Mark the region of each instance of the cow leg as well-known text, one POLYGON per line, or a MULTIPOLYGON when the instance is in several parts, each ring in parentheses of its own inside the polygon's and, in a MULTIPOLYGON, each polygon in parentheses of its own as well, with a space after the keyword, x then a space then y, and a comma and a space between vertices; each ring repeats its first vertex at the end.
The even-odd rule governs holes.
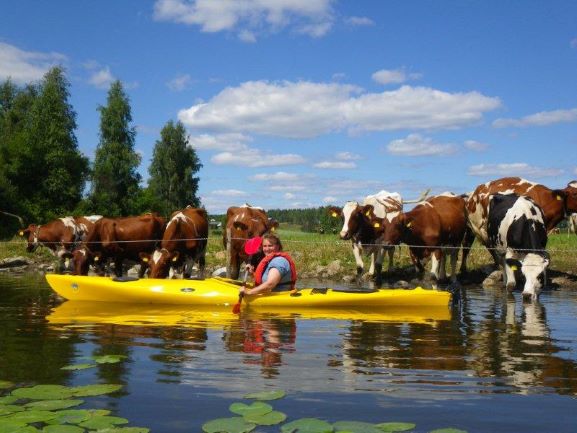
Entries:
POLYGON ((353 244, 353 252, 356 263, 356 277, 358 282, 362 276, 364 270, 364 266, 362 258, 361 253, 360 247, 356 244, 353 244))
POLYGON ((458 258, 458 254, 459 250, 458 247, 453 247, 455 248, 451 248, 449 253, 450 257, 451 273, 451 280, 453 283, 457 282, 457 277, 456 270, 458 258))
POLYGON ((395 246, 388 246, 384 248, 386 248, 386 251, 388 255, 389 260, 388 261, 388 271, 389 273, 392 272, 394 265, 394 260, 393 262, 395 250, 395 246))
POLYGON ((114 261, 115 270, 114 268, 115 274, 115 276, 120 277, 122 277, 123 273, 123 260, 120 258, 115 258, 114 261))
POLYGON ((433 251, 431 255, 431 273, 433 277, 434 280, 437 281, 442 278, 441 277, 440 273, 441 275, 442 269, 441 271, 442 254, 441 250, 438 249, 433 251))
POLYGON ((516 287, 516 282, 514 269, 511 268, 507 263, 506 258, 507 260, 509 254, 508 254, 504 257, 503 264, 503 273, 505 286, 507 290, 511 291, 515 289, 516 287))
POLYGON ((198 276, 200 279, 204 279, 205 269, 205 256, 204 251, 200 256, 198 260, 199 268, 199 272, 198 276))
MULTIPOLYGON (((461 244, 461 257, 460 274, 467 274, 467 258, 470 252, 473 243, 475 239, 474 233, 468 226, 467 228, 463 240, 461 244)), ((458 254, 458 250, 454 250, 457 252, 458 254)))
POLYGON ((227 269, 227 274, 231 274, 229 278, 236 279, 238 278, 240 270, 240 259, 238 255, 234 253, 231 257, 230 264, 230 269, 227 269))
POLYGON ((375 284, 379 289, 382 285, 382 268, 384 257, 384 252, 383 248, 379 247, 373 254, 375 258, 375 284))

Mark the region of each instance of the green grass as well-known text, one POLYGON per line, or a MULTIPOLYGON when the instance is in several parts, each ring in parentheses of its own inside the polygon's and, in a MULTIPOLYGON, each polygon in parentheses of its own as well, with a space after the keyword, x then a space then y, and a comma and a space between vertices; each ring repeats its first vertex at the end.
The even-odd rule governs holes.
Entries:
MULTIPOLYGON (((351 275, 355 273, 356 265, 352 254, 350 241, 342 241, 334 234, 305 233, 295 228, 288 228, 281 227, 278 232, 285 250, 293 255, 300 274, 311 274, 321 266, 325 266, 334 261, 339 259, 342 269, 342 275, 351 275)), ((551 256, 551 269, 559 271, 573 273, 577 273, 577 235, 562 233, 550 235, 547 248, 551 256)), ((32 257, 35 261, 50 263, 55 259, 46 248, 40 248, 34 253, 30 254, 25 251, 25 241, 20 238, 16 237, 10 241, 0 242, 0 259, 17 256, 32 257)), ((222 241, 222 232, 210 232, 207 253, 207 265, 210 270, 225 266, 226 262, 226 257, 222 241)), ((491 257, 487 250, 475 242, 469 255, 468 262, 468 270, 475 270, 492 263, 491 257)), ((395 266, 403 268, 411 265, 407 246, 401 246, 395 253, 394 260, 395 266)), ((368 270, 368 259, 365 259, 365 265, 368 270)), ((384 270, 388 266, 385 260, 384 270)))

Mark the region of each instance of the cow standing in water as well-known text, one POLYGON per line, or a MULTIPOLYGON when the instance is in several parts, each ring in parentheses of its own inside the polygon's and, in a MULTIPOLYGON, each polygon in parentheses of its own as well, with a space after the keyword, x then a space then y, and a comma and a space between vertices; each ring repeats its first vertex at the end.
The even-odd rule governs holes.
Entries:
POLYGON ((149 278, 160 278, 173 277, 178 271, 185 279, 191 276, 193 263, 197 261, 199 268, 199 277, 204 278, 206 248, 208 237, 208 219, 206 210, 199 208, 193 208, 189 206, 185 209, 173 212, 164 232, 160 246, 152 254, 142 253, 141 258, 147 262, 150 268, 149 278))
POLYGON ((234 279, 238 278, 240 271, 240 264, 248 260, 248 256, 244 250, 244 245, 247 239, 262 235, 270 231, 274 231, 279 223, 269 218, 264 210, 259 207, 254 207, 246 204, 239 207, 232 207, 228 208, 226 218, 225 229, 223 235, 223 244, 227 252, 227 276, 234 279))
POLYGON ((409 212, 400 212, 392 218, 379 218, 374 214, 372 205, 367 205, 362 208, 362 213, 369 216, 377 234, 382 237, 384 243, 388 245, 396 245, 402 243, 408 244, 412 261, 418 272, 424 272, 423 260, 431 256, 431 274, 436 281, 445 279, 445 263, 447 254, 451 260, 451 281, 456 282, 456 266, 459 249, 462 249, 461 272, 466 272, 466 260, 470 246, 474 238, 467 225, 466 204, 464 197, 447 192, 420 202, 409 212))
POLYGON ((27 243, 26 252, 33 252, 40 246, 46 246, 59 260, 59 270, 62 271, 68 270, 69 266, 68 260, 70 256, 70 252, 82 241, 93 226, 103 216, 97 215, 92 216, 72 217, 70 216, 57 219, 43 225, 30 224, 26 229, 19 231, 19 235, 27 239, 27 243))
POLYGON ((504 280, 507 289, 511 290, 516 287, 515 270, 519 269, 525 278, 523 296, 536 300, 546 279, 545 273, 549 262, 549 257, 546 251, 547 235, 544 212, 531 198, 510 194, 505 195, 497 194, 489 196, 489 208, 487 229, 488 233, 488 246, 503 265, 504 269, 504 280))
MULTIPOLYGON (((530 197, 542 210, 547 231, 551 230, 571 213, 577 212, 577 181, 571 181, 565 189, 552 190, 545 186, 517 177, 506 177, 479 185, 469 196, 467 207, 469 224, 477 238, 485 247, 489 245, 488 227, 489 197, 494 194, 513 194, 530 197)), ((498 259, 490 250, 497 265, 499 264, 498 259)))

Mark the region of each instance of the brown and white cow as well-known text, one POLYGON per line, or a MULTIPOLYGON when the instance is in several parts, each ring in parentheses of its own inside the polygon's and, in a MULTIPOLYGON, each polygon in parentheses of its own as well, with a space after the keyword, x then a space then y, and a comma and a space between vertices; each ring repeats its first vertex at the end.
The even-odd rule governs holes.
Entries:
POLYGON ((193 208, 189 206, 185 209, 173 212, 171 218, 167 224, 159 247, 151 254, 141 253, 141 257, 150 267, 149 278, 166 278, 175 274, 174 270, 179 270, 185 279, 191 276, 193 262, 199 263, 199 278, 204 278, 206 248, 208 237, 208 218, 206 210, 201 208, 193 208))
POLYGON ((382 268, 385 248, 389 257, 388 272, 392 270, 393 266, 394 244, 388 245, 384 243, 382 231, 376 230, 369 217, 363 210, 363 206, 371 206, 375 217, 382 219, 392 219, 402 211, 403 201, 399 193, 382 190, 376 194, 367 196, 360 205, 357 201, 349 201, 341 208, 330 206, 328 210, 332 217, 343 217, 343 225, 339 235, 342 240, 351 240, 353 253, 356 263, 357 281, 362 276, 364 269, 363 254, 369 255, 371 261, 369 271, 369 276, 374 276, 376 285, 380 286, 382 282, 382 268))
MULTIPOLYGON (((488 219, 490 196, 494 194, 513 194, 530 197, 542 210, 544 214, 544 221, 547 231, 551 230, 571 213, 577 212, 577 181, 572 181, 563 189, 552 190, 545 186, 517 177, 506 177, 479 185, 469 197, 467 207, 469 224, 475 235, 484 246, 489 246, 488 227, 488 219)), ((496 264, 500 261, 490 249, 496 264)))
POLYGON ((278 222, 269 218, 264 210, 259 207, 254 207, 246 204, 239 207, 229 207, 227 211, 225 229, 223 236, 223 244, 227 252, 227 276, 234 279, 238 278, 240 271, 240 264, 247 261, 248 257, 244 250, 244 245, 247 239, 262 235, 269 231, 274 231, 278 226, 278 222))
POLYGON ((42 225, 31 224, 25 229, 19 231, 19 235, 27 239, 27 243, 26 252, 33 252, 40 246, 46 246, 59 260, 59 265, 62 271, 68 269, 68 263, 69 253, 83 240, 88 232, 102 216, 98 215, 75 217, 70 216, 56 219, 46 224, 42 225))
MULTIPOLYGON (((73 251, 72 255, 73 265, 73 272, 78 275, 87 275, 90 264, 100 265, 98 273, 102 273, 104 263, 109 260, 114 262, 116 276, 122 276, 122 264, 125 259, 140 262, 140 252, 152 253, 162 238, 165 224, 164 218, 154 214, 146 214, 141 216, 118 218, 102 218, 96 222, 85 238, 80 247, 73 251)), ((147 266, 141 262, 139 277, 143 276, 147 266)))
MULTIPOLYGON (((465 237, 468 231, 465 198, 448 192, 427 199, 418 203, 413 209, 407 212, 401 211, 391 218, 379 218, 374 213, 371 205, 367 205, 362 208, 362 212, 371 217, 372 223, 386 245, 408 244, 412 260, 418 272, 424 272, 423 260, 431 256, 431 272, 435 280, 445 280, 445 264, 446 256, 449 255, 451 262, 451 279, 456 282, 456 265, 459 250, 466 239, 473 239, 465 237)), ((466 269, 466 257, 469 249, 463 247, 462 270, 466 269)))

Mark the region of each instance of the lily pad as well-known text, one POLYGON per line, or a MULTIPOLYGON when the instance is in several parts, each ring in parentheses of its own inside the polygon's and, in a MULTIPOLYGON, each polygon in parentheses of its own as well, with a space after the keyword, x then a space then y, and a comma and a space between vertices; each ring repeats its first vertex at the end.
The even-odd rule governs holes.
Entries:
POLYGON ((103 355, 101 356, 96 356, 88 357, 88 359, 93 359, 96 363, 101 364, 111 364, 120 362, 123 360, 127 358, 127 356, 123 355, 103 355))
POLYGON ((50 411, 65 409, 77 406, 85 402, 79 399, 68 399, 66 400, 44 400, 27 403, 25 407, 29 409, 47 410, 50 411))
POLYGON ((149 433, 150 429, 141 427, 114 427, 112 428, 102 429, 97 432, 98 433, 149 433))
POLYGON ((449 427, 447 428, 439 428, 435 430, 432 430, 428 433, 467 433, 467 431, 458 429, 458 428, 449 427))
POLYGON ((9 395, 9 396, 0 397, 0 405, 8 405, 13 403, 17 401, 18 399, 18 397, 13 396, 9 395))
POLYGON ((313 418, 302 418, 286 424, 281 427, 281 433, 332 433, 334 430, 333 426, 329 423, 325 421, 319 419, 313 418))
POLYGON ((340 421, 333 424, 336 433, 344 432, 357 433, 380 433, 384 432, 374 424, 364 422, 352 421, 340 421))
POLYGON ((91 396, 95 396, 112 393, 117 391, 121 389, 123 385, 103 384, 97 384, 95 385, 90 385, 82 386, 71 388, 74 396, 80 397, 91 396))
POLYGON ((5 418, 12 421, 25 423, 28 424, 39 422, 45 422, 52 419, 56 417, 56 415, 54 412, 41 410, 30 410, 26 411, 14 413, 5 418))
POLYGON ((86 421, 92 417, 90 411, 82 409, 71 409, 69 410, 62 410, 55 413, 56 417, 48 421, 48 424, 56 424, 60 425, 65 424, 78 424, 82 422, 86 421))
POLYGON ((50 425, 45 427, 44 427, 41 432, 44 433, 84 433, 85 431, 84 429, 77 426, 71 425, 50 425))
POLYGON ((74 364, 61 367, 61 370, 72 370, 70 371, 78 370, 82 370, 96 367, 97 365, 98 364, 90 363, 83 363, 79 364, 74 364))
POLYGON ((109 428, 116 425, 126 424, 130 421, 124 418, 112 416, 101 416, 97 415, 92 417, 86 421, 80 423, 79 426, 89 429, 93 429, 98 430, 102 429, 109 428))
POLYGON ((270 400, 274 400, 282 398, 286 395, 285 391, 281 390, 275 390, 271 391, 267 391, 251 393, 244 395, 244 398, 249 399, 254 399, 264 401, 270 400))
POLYGON ((16 423, 4 420, 0 420, 0 433, 15 433, 13 432, 22 433, 36 433, 40 431, 35 428, 22 423, 16 423))
POLYGON ((20 406, 16 405, 0 405, 0 416, 2 416, 18 412, 24 411, 25 409, 20 406))
POLYGON ((257 401, 249 405, 242 403, 237 402, 230 405, 229 410, 234 413, 245 417, 248 415, 263 415, 269 413, 273 411, 273 407, 263 402, 257 401))
POLYGON ((245 421, 259 425, 276 425, 281 423, 286 420, 286 414, 278 411, 274 411, 264 414, 248 414, 244 416, 245 421))
POLYGON ((34 400, 56 400, 65 399, 71 397, 72 393, 72 389, 61 385, 35 385, 37 386, 15 389, 10 394, 19 398, 24 398, 34 400))
POLYGON ((394 433, 406 431, 414 429, 417 425, 413 423, 391 422, 381 423, 376 425, 380 430, 386 433, 394 433))
POLYGON ((256 426, 256 424, 247 422, 241 417, 231 417, 229 418, 221 418, 210 421, 206 423, 202 426, 202 430, 206 433, 248 433, 252 431, 256 426))
POLYGON ((0 389, 7 389, 13 387, 14 385, 13 383, 8 381, 0 380, 0 389))

